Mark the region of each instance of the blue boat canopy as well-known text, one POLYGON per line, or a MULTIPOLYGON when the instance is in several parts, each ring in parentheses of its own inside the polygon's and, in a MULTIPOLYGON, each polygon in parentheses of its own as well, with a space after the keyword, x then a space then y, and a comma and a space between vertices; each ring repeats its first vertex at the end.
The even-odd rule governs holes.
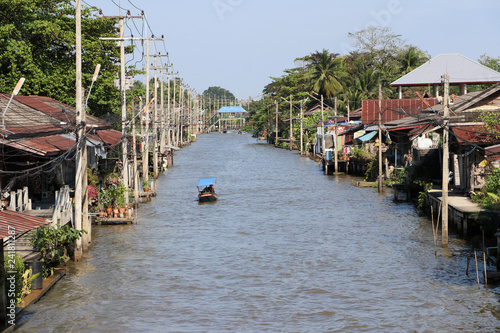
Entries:
POLYGON ((200 187, 214 185, 216 180, 216 177, 211 177, 213 178, 204 178, 200 179, 200 180, 197 186, 200 187))

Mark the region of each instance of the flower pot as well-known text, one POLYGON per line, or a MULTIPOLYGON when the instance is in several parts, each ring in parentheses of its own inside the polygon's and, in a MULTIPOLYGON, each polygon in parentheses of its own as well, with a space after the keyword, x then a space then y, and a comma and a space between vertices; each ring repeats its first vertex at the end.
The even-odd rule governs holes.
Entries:
POLYGON ((121 207, 119 209, 119 216, 122 218, 126 217, 125 216, 125 210, 126 212, 125 208, 121 207))
POLYGON ((113 213, 115 218, 118 218, 119 211, 116 207, 114 210, 113 208, 113 213))
POLYGON ((106 210, 107 216, 111 216, 111 215, 113 211, 112 207, 107 207, 106 210))

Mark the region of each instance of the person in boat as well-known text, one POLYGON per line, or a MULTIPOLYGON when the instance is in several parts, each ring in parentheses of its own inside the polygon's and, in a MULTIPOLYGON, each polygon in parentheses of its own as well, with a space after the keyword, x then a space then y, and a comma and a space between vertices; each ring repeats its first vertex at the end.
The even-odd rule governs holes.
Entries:
POLYGON ((213 186, 211 185, 207 186, 206 186, 203 191, 203 193, 212 193, 213 191, 213 186))

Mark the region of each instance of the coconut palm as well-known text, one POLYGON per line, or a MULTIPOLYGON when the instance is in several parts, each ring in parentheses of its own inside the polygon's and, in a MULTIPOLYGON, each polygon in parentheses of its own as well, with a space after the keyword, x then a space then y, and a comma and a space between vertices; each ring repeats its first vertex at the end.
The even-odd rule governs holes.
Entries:
POLYGON ((410 45, 400 53, 399 57, 401 66, 400 68, 402 73, 404 74, 408 73, 422 64, 429 59, 425 54, 416 47, 410 45))
POLYGON ((309 63, 308 68, 309 70, 306 76, 312 88, 312 90, 328 98, 333 96, 344 89, 340 81, 344 74, 343 67, 342 58, 338 57, 338 54, 329 53, 329 51, 325 49, 321 52, 317 51, 305 59, 309 63))

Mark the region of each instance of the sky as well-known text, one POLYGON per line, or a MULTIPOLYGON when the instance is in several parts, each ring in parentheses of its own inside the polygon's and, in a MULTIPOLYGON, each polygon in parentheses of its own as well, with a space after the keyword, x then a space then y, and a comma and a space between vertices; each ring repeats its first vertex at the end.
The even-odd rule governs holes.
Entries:
MULTIPOLYGON (((500 29, 500 2, 496 0, 379 0, 82 0, 83 5, 91 5, 102 9, 105 16, 119 15, 119 7, 130 10, 132 15, 138 16, 144 9, 148 30, 147 36, 164 37, 164 41, 151 43, 150 54, 168 53, 174 72, 178 72, 186 84, 200 94, 210 87, 217 86, 227 89, 239 99, 259 99, 265 86, 273 81, 270 77, 281 77, 285 69, 295 68, 294 59, 325 49, 343 55, 355 49, 353 41, 347 35, 371 26, 391 28, 393 33, 401 35, 402 39, 428 53, 431 57, 445 53, 459 53, 476 61, 484 54, 494 58, 500 57, 500 39, 496 37, 500 29)), ((125 36, 143 37, 141 19, 127 21, 125 36)), ((140 68, 143 48, 139 43, 136 53, 127 59, 129 65, 137 64, 140 68)), ((146 82, 144 75, 133 79, 146 82)))

